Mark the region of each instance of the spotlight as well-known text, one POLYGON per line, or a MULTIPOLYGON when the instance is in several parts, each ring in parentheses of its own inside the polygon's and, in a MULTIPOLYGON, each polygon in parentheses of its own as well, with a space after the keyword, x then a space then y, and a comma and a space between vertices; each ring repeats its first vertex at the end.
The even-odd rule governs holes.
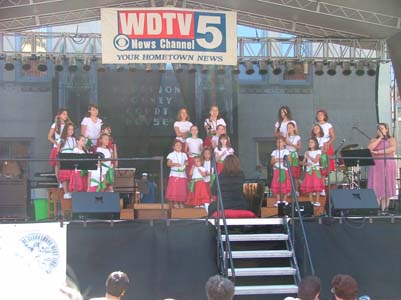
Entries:
POLYGON ((323 62, 316 62, 315 65, 315 69, 314 74, 318 76, 320 76, 324 74, 323 68, 324 68, 323 62))
POLYGON ((308 75, 309 73, 309 63, 308 61, 304 61, 303 64, 303 71, 304 75, 308 75))
POLYGON ((209 68, 208 65, 202 65, 201 72, 203 74, 207 74, 209 72, 209 68))
POLYGON ((85 57, 83 63, 83 70, 87 72, 90 71, 91 67, 91 61, 89 57, 85 57))
POLYGON ((337 65, 336 62, 332 61, 330 61, 328 65, 328 67, 327 74, 331 76, 334 76, 336 73, 336 69, 337 65))
POLYGON ((217 68, 217 74, 220 75, 225 75, 225 66, 223 65, 219 65, 217 68))
POLYGON ((46 72, 47 70, 47 61, 45 56, 41 56, 39 59, 39 62, 37 66, 38 71, 42 72, 46 72))
POLYGON ((71 72, 76 72, 78 68, 76 62, 76 58, 74 57, 70 57, 69 59, 69 63, 68 70, 71 72))
POLYGON ((264 75, 268 73, 268 68, 267 70, 268 65, 266 61, 262 60, 264 61, 259 61, 258 65, 259 69, 259 73, 260 75, 264 75))
POLYGON ((352 73, 351 68, 351 66, 349 62, 343 62, 342 65, 343 70, 342 73, 344 76, 348 76, 352 73))
POLYGON ((176 73, 181 73, 183 72, 183 68, 181 64, 173 64, 173 68, 176 73))
POLYGON ((245 65, 246 73, 246 74, 250 75, 254 73, 256 71, 253 68, 253 62, 251 61, 247 61, 243 64, 245 65))
POLYGON ((5 62, 4 67, 6 71, 10 71, 14 70, 14 58, 13 58, 9 56, 8 55, 5 59, 5 62))
POLYGON ((58 72, 62 71, 64 69, 63 62, 63 58, 59 56, 57 58, 56 56, 55 63, 55 70, 58 72))
POLYGON ((234 75, 236 75, 240 74, 240 72, 239 65, 235 65, 237 66, 233 66, 232 69, 231 73, 234 75))
POLYGON ((161 73, 165 73, 166 71, 166 64, 162 63, 160 63, 159 66, 159 72, 161 73))
POLYGON ((30 58, 29 56, 23 56, 22 59, 22 69, 25 71, 29 71, 31 69, 31 65, 30 58))
POLYGON ((294 62, 290 61, 287 61, 286 64, 286 73, 289 75, 294 75, 295 73, 295 69, 294 62))
POLYGON ((124 65, 120 64, 119 63, 116 67, 116 71, 119 72, 123 72, 125 70, 124 65))
POLYGON ((273 73, 274 75, 278 75, 281 74, 282 71, 280 62, 278 61, 273 61, 272 63, 273 73))
POLYGON ((375 76, 376 74, 377 65, 376 62, 369 62, 368 65, 367 75, 370 76, 375 76))
POLYGON ((364 67, 364 63, 362 61, 358 61, 356 64, 356 72, 355 72, 357 76, 363 76, 365 73, 364 67))
POLYGON ((97 65, 97 71, 100 73, 102 73, 106 71, 106 69, 104 65, 103 65, 101 61, 99 61, 97 65))
POLYGON ((128 68, 130 72, 135 72, 137 69, 136 64, 130 63, 132 64, 128 64, 128 68))
POLYGON ((188 67, 187 71, 190 73, 195 73, 196 71, 196 66, 193 64, 189 64, 188 67))
POLYGON ((148 63, 145 65, 145 71, 148 72, 152 72, 152 64, 148 63))

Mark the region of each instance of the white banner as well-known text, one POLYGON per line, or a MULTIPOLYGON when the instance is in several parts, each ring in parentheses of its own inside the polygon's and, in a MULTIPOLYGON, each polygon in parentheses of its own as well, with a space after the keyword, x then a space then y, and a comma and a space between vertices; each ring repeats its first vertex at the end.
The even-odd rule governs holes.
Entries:
POLYGON ((149 63, 186 63, 216 65, 237 65, 237 27, 236 12, 195 10, 167 7, 158 7, 156 8, 101 8, 102 43, 102 62, 106 64, 149 63))
POLYGON ((4 224, 0 225, 0 281, 2 284, 2 294, 11 295, 22 295, 36 292, 41 290, 43 297, 47 289, 65 285, 66 275, 66 224, 62 228, 59 223, 34 223, 32 224, 4 224))

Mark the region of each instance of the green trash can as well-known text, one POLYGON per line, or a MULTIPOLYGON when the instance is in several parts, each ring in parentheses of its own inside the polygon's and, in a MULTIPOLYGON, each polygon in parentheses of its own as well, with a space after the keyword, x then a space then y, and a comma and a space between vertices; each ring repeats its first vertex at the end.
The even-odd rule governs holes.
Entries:
POLYGON ((31 192, 31 199, 33 200, 35 216, 35 221, 47 220, 48 218, 48 208, 47 193, 47 189, 43 189, 37 188, 39 189, 32 189, 31 192))

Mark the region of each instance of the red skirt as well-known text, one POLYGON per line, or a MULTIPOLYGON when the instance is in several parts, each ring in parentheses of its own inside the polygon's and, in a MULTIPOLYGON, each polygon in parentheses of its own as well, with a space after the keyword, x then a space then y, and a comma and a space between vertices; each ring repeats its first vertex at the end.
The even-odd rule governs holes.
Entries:
POLYGON ((69 191, 86 192, 87 190, 87 188, 88 176, 82 176, 80 175, 80 171, 75 171, 75 170, 71 172, 71 175, 69 183, 69 191))
POLYGON ((187 201, 188 191, 188 182, 187 178, 182 178, 178 177, 170 176, 168 182, 166 190, 166 198, 168 201, 179 202, 183 202, 187 201))
POLYGON ((210 185, 202 180, 200 180, 195 182, 194 190, 193 192, 189 191, 188 196, 188 198, 185 204, 187 205, 198 206, 203 205, 206 203, 210 203, 210 185))
POLYGON ((271 185, 271 189, 272 193, 277 194, 287 194, 291 192, 291 184, 288 172, 289 171, 285 170, 286 177, 284 181, 280 183, 279 180, 279 176, 280 174, 279 169, 274 169, 273 173, 273 177, 271 185))
POLYGON ((188 179, 189 180, 191 179, 191 175, 190 177, 189 173, 191 169, 194 164, 194 157, 189 157, 188 155, 188 164, 186 168, 186 171, 188 179))
POLYGON ((216 167, 217 165, 217 172, 219 175, 222 171, 224 166, 223 162, 217 162, 216 167))
POLYGON ((71 170, 60 170, 59 173, 58 178, 59 182, 63 182, 68 181, 70 180, 71 174, 74 172, 71 170))
POLYGON ((209 137, 208 135, 205 139, 203 146, 205 147, 209 147, 211 148, 212 146, 212 142, 211 144, 212 138, 213 137, 211 134, 209 137))
POLYGON ((55 166, 57 165, 58 161, 57 162, 58 154, 58 149, 54 147, 53 147, 50 153, 49 158, 49 164, 54 167, 55 166))
POLYGON ((300 166, 291 166, 291 169, 293 177, 299 179, 301 176, 301 170, 300 166))
MULTIPOLYGON (((330 171, 334 171, 335 169, 335 159, 329 159, 329 167, 330 171)), ((331 144, 328 146, 327 155, 330 156, 334 155, 334 148, 332 144, 331 144)))
POLYGON ((300 188, 300 190, 304 193, 316 192, 320 192, 324 190, 324 183, 323 178, 318 178, 314 169, 310 175, 309 172, 306 172, 300 188))
POLYGON ((89 192, 97 192, 97 190, 98 186, 92 186, 89 188, 89 192))

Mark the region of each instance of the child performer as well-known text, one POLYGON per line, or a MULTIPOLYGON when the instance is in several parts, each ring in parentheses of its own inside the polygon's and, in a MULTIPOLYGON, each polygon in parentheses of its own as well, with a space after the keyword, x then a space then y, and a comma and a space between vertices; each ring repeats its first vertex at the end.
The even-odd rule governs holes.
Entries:
MULTIPOLYGON (((312 133, 311 136, 315 138, 317 138, 316 139, 318 143, 318 147, 321 151, 320 160, 320 164, 321 174, 323 178, 327 176, 329 173, 329 166, 327 153, 328 147, 328 138, 324 136, 324 133, 322 128, 319 124, 315 124, 312 129, 312 133)), ((324 189, 319 193, 324 196, 325 196, 325 189, 324 189)))
POLYGON ((275 124, 274 135, 277 139, 280 136, 287 137, 287 124, 290 122, 294 123, 296 127, 296 123, 292 118, 291 112, 288 106, 282 106, 279 108, 278 115, 278 119, 276 123, 275 124))
MULTIPOLYGON (((88 172, 87 170, 80 170, 76 169, 71 172, 71 175, 69 183, 69 191, 72 192, 72 191, 83 192, 87 191, 87 184, 88 180, 87 176, 88 172)), ((76 140, 76 146, 73 150, 73 153, 78 154, 86 154, 87 152, 86 147, 85 149, 86 142, 86 138, 82 135, 80 135, 76 140)))
MULTIPOLYGON (((105 123, 103 123, 101 127, 101 134, 103 134, 104 133, 109 135, 109 141, 108 148, 112 151, 113 157, 111 158, 115 159, 118 159, 117 145, 116 144, 114 141, 113 137, 111 135, 111 127, 109 124, 105 123)), ((112 166, 115 168, 119 167, 118 166, 118 160, 113 160, 112 162, 112 166)), ((100 144, 98 139, 96 147, 99 147, 100 144)))
POLYGON ((297 192, 298 194, 299 182, 299 178, 301 177, 300 162, 299 164, 298 152, 302 147, 301 142, 301 138, 298 134, 296 125, 292 122, 288 122, 287 126, 286 149, 290 152, 289 159, 290 164, 293 177, 295 182, 297 192))
POLYGON ((102 121, 98 116, 99 114, 99 110, 97 106, 93 104, 89 104, 88 109, 87 116, 83 118, 82 122, 81 123, 81 132, 79 132, 87 138, 87 143, 86 147, 90 152, 97 144, 97 140, 100 136, 101 131, 102 121))
POLYGON ((107 190, 106 177, 107 168, 103 167, 101 161, 98 161, 98 166, 96 170, 89 170, 88 172, 88 176, 87 191, 90 192, 102 192, 107 190))
POLYGON ((234 150, 231 146, 229 137, 225 134, 222 134, 221 136, 220 134, 218 146, 214 149, 215 157, 217 165, 217 173, 220 174, 223 169, 223 163, 226 157, 234 154, 234 150))
POLYGON ((171 202, 171 205, 175 208, 184 208, 184 202, 187 200, 188 188, 186 171, 187 159, 187 155, 182 152, 182 144, 180 140, 174 140, 173 147, 174 151, 168 154, 167 159, 167 166, 171 168, 168 182, 166 190, 166 199, 171 202))
POLYGON ((188 158, 187 175, 189 175, 189 171, 190 171, 192 166, 194 163, 194 159, 195 157, 199 157, 201 154, 203 143, 202 139, 198 138, 198 135, 199 131, 197 126, 193 125, 190 130, 191 133, 191 137, 186 138, 185 149, 186 154, 187 152, 188 158))
POLYGON ((201 157, 198 156, 194 158, 194 163, 191 168, 190 173, 189 173, 192 178, 189 184, 189 190, 188 199, 186 203, 187 205, 191 205, 197 207, 203 207, 204 209, 206 203, 210 203, 210 190, 207 183, 205 182, 206 176, 210 175, 206 168, 202 167, 203 161, 201 157))
POLYGON ((55 118, 55 122, 51 126, 49 130, 48 136, 48 140, 52 143, 53 146, 50 155, 49 160, 49 164, 54 167, 55 171, 56 179, 59 175, 59 165, 56 159, 60 150, 61 137, 64 127, 67 122, 71 122, 68 117, 68 111, 64 108, 60 108, 55 118))
POLYGON ((113 157, 113 151, 108 147, 110 140, 109 135, 106 133, 102 133, 99 139, 99 147, 96 148, 96 152, 101 153, 104 155, 105 161, 103 161, 101 166, 105 169, 106 176, 105 181, 107 185, 107 191, 109 192, 113 192, 114 174, 114 170, 112 166, 112 161, 106 159, 112 159, 113 157))
POLYGON ((189 121, 190 119, 189 113, 187 109, 188 108, 181 108, 178 113, 177 116, 177 120, 174 124, 174 130, 176 134, 176 139, 180 141, 184 144, 185 143, 185 139, 189 136, 190 128, 191 128, 193 124, 189 121))
POLYGON ((210 147, 212 146, 211 141, 212 137, 216 134, 217 126, 221 125, 225 127, 226 127, 226 123, 223 118, 219 118, 219 110, 218 106, 214 104, 210 108, 209 114, 209 118, 205 119, 204 126, 207 133, 207 136, 205 140, 205 146, 210 147))
MULTIPOLYGON (((324 110, 318 110, 316 114, 316 119, 321 127, 322 128, 327 145, 325 146, 327 147, 326 152, 327 156, 331 156, 334 155, 334 151, 333 142, 335 141, 336 137, 333 125, 332 124, 328 122, 328 115, 326 111, 324 110)), ((335 169, 335 160, 330 158, 329 163, 329 167, 330 171, 334 171, 335 169)))
POLYGON ((223 125, 218 125, 216 131, 215 135, 212 137, 211 141, 211 145, 212 149, 214 149, 218 146, 219 138, 222 134, 226 134, 226 127, 223 125))
POLYGON ((277 206, 281 202, 287 204, 287 196, 291 191, 291 184, 289 176, 288 171, 284 164, 284 156, 289 156, 290 152, 285 148, 286 140, 282 135, 277 138, 277 149, 271 153, 271 164, 273 167, 273 177, 271 185, 271 189, 272 193, 276 195, 277 202, 275 206, 277 206))
POLYGON ((303 165, 306 166, 306 171, 305 176, 300 188, 303 193, 309 193, 309 198, 313 205, 320 206, 319 198, 320 194, 319 193, 324 189, 323 179, 320 172, 319 163, 321 154, 321 150, 319 148, 318 142, 316 138, 313 137, 308 140, 308 149, 304 156, 303 165), (316 200, 314 203, 312 200, 313 193, 316 193, 316 200))
MULTIPOLYGON (((76 140, 74 136, 74 124, 72 123, 67 123, 65 126, 61 136, 60 153, 73 153, 73 150, 76 146, 76 140)), ((64 198, 67 199, 71 199, 71 195, 69 191, 69 183, 72 172, 72 170, 65 170, 63 169, 59 171, 59 180, 61 183, 63 187, 64 193, 64 198)))

